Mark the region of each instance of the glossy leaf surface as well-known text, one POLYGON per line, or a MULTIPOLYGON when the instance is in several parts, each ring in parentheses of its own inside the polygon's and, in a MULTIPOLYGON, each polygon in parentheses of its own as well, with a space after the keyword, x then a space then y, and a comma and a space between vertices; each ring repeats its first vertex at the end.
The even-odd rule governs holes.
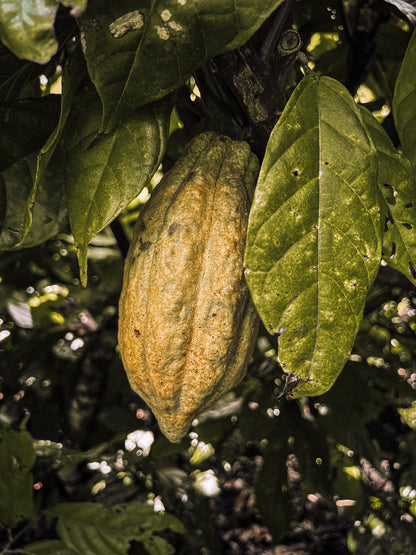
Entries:
POLYGON ((261 170, 250 217, 245 263, 247 270, 246 276, 254 302, 268 331, 279 335, 278 358, 284 370, 301 378, 294 392, 295 396, 320 394, 329 389, 344 366, 353 344, 362 314, 367 291, 374 279, 380 263, 381 239, 376 178, 376 152, 367 134, 357 107, 346 89, 332 78, 323 77, 317 81, 312 75, 303 79, 295 90, 271 136, 261 170))
POLYGON ((117 2, 98 0, 89 6, 81 21, 82 41, 90 75, 102 99, 104 110, 102 130, 108 130, 110 122, 116 112, 124 112, 126 108, 135 109, 165 96, 183 84, 194 70, 211 57, 244 44, 276 7, 281 4, 281 0, 225 0, 207 3, 203 0, 121 0, 117 2))
POLYGON ((112 132, 103 136, 97 136, 101 114, 101 104, 98 97, 90 87, 85 87, 79 96, 67 124, 63 138, 66 155, 66 191, 71 228, 78 248, 82 282, 86 283, 87 245, 97 233, 112 221, 133 198, 138 195, 157 169, 164 151, 169 125, 169 117, 172 105, 170 97, 142 108, 124 119, 112 132))
POLYGON ((362 115, 370 135, 377 150, 378 164, 378 184, 385 203, 385 210, 387 214, 387 219, 384 226, 383 247, 383 258, 390 266, 400 271, 411 281, 416 285, 416 184, 414 175, 409 161, 395 149, 390 139, 384 129, 367 109, 362 108, 362 115))

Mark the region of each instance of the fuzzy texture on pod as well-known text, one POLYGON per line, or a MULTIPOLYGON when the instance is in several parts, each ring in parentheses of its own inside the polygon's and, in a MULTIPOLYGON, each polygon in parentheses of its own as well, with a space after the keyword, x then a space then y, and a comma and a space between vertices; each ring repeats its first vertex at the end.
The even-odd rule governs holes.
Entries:
POLYGON ((245 142, 238 142, 209 131, 198 136, 189 142, 183 155, 157 186, 139 215, 125 264, 123 286, 120 300, 119 341, 122 358, 131 386, 150 406, 164 435, 172 442, 178 442, 185 436, 197 414, 239 383, 245 375, 249 359, 252 355, 257 334, 258 318, 245 282, 243 263, 248 217, 258 171, 257 159, 245 142))

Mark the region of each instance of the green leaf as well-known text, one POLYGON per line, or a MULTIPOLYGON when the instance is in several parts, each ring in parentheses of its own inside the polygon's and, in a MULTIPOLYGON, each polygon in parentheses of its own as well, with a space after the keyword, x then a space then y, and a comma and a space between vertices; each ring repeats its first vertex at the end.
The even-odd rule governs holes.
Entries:
POLYGON ((294 396, 321 394, 330 388, 341 371, 351 350, 362 315, 367 291, 374 279, 380 263, 381 251, 381 237, 376 179, 377 162, 375 149, 367 134, 357 107, 347 90, 338 82, 326 76, 318 80, 308 75, 297 86, 270 138, 261 170, 250 216, 245 260, 247 281, 257 309, 268 331, 279 335, 278 358, 284 370, 301 378, 294 396))
POLYGON ((18 162, 0 174, 0 187, 4 189, 5 199, 5 212, 0 221, 0 250, 14 250, 39 245, 57 234, 64 226, 67 220, 67 214, 64 196, 64 181, 62 172, 63 162, 61 156, 55 156, 44 174, 36 191, 36 199, 34 195, 34 182, 36 170, 36 153, 33 154, 18 162))
POLYGON ((37 167, 33 195, 36 196, 36 190, 40 182, 44 172, 62 136, 63 131, 70 112, 73 98, 86 75, 86 65, 80 48, 77 48, 73 54, 68 59, 64 67, 62 75, 62 83, 61 106, 59 121, 57 125, 40 151, 37 160, 37 167))
POLYGON ((33 479, 30 471, 34 464, 36 456, 31 435, 26 431, 18 431, 11 429, 2 428, 0 431, 0 521, 4 526, 12 528, 18 524, 21 520, 31 517, 33 510, 33 479))
POLYGON ((384 208, 387 213, 386 228, 383 239, 383 258, 391 266, 404 274, 412 283, 416 284, 416 185, 415 178, 409 161, 395 149, 389 137, 377 120, 365 108, 361 107, 361 112, 369 134, 377 150, 378 164, 378 185, 385 202, 384 208))
POLYGON ((146 185, 158 167, 166 145, 172 101, 169 97, 145 107, 125 117, 113 131, 106 135, 97 135, 101 116, 101 105, 98 97, 91 88, 86 87, 78 97, 70 116, 63 137, 66 154, 66 162, 65 166, 68 208, 71 227, 78 250, 82 282, 86 284, 87 247, 92 238, 115 218, 121 211, 146 185))
POLYGON ((63 541, 59 540, 46 540, 30 544, 24 546, 24 550, 19 550, 18 553, 23 553, 29 555, 77 555, 78 552, 71 549, 67 547, 63 541))
POLYGON ((116 505, 109 510, 97 503, 62 503, 49 510, 49 514, 58 518, 57 531, 66 546, 76 552, 85 555, 122 555, 127 554, 131 540, 148 541, 154 532, 159 532, 168 528, 178 533, 183 533, 183 527, 179 520, 167 513, 155 513, 152 507, 139 502, 116 505))
POLYGON ((2 42, 18 57, 27 59, 42 64, 47 63, 57 51, 58 45, 55 38, 54 27, 55 16, 58 8, 58 2, 54 0, 39 0, 35 2, 28 0, 0 0, 0 34, 2 42))
POLYGON ((282 0, 223 0, 219 2, 207 2, 203 0, 122 0, 115 2, 107 0, 98 0, 89 6, 81 21, 81 37, 89 72, 103 103, 103 120, 101 131, 110 129, 112 120, 117 112, 123 113, 126 109, 135 109, 166 96, 185 82, 193 71, 214 55, 236 48, 245 43, 282 0))
POLYGON ((393 114, 396 127, 404 154, 408 157, 413 167, 416 168, 416 31, 414 31, 410 39, 396 82, 393 99, 393 114))

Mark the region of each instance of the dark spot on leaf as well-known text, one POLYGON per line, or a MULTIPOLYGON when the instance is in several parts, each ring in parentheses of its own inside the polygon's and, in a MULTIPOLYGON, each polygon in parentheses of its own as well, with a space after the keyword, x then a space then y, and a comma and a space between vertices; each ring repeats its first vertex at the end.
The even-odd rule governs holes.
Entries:
POLYGON ((405 205, 405 208, 413 208, 414 204, 413 205, 413 201, 411 201, 405 205))
POLYGON ((215 317, 216 317, 216 313, 212 313, 212 316, 215 317))
POLYGON ((290 301, 289 304, 291 304, 295 301, 298 296, 294 296, 290 301))
POLYGON ((364 254, 362 255, 363 259, 369 259, 370 258, 368 254, 364 254))
POLYGON ((175 231, 178 225, 175 221, 174 223, 171 224, 168 229, 168 235, 171 236, 175 231))
POLYGON ((354 280, 352 284, 353 288, 356 288, 357 286, 357 282, 355 281, 354 280))
POLYGON ((393 241, 392 244, 391 253, 389 257, 391 259, 393 259, 395 257, 396 251, 396 242, 393 241))
POLYGON ((409 230, 413 229, 413 225, 409 223, 405 223, 401 224, 404 225, 402 226, 409 230))
POLYGON ((8 227, 8 230, 12 233, 19 233, 19 230, 14 229, 10 227, 8 227))
POLYGON ((140 337, 140 335, 141 335, 139 330, 135 329, 134 328, 134 333, 136 338, 140 337))
POLYGON ((329 161, 325 161, 324 163, 327 167, 329 165, 329 161))
POLYGON ((143 222, 141 222, 140 229, 143 233, 146 229, 145 223, 143 222))
POLYGON ((412 279, 416 279, 416 271, 411 263, 409 263, 409 271, 411 275, 414 278, 412 279))
POLYGON ((296 168, 295 170, 293 170, 292 174, 296 177, 297 177, 301 174, 300 173, 296 168))
POLYGON ((105 135, 105 133, 103 132, 101 133, 96 135, 89 145, 86 150, 88 151, 95 147, 102 139, 105 135))

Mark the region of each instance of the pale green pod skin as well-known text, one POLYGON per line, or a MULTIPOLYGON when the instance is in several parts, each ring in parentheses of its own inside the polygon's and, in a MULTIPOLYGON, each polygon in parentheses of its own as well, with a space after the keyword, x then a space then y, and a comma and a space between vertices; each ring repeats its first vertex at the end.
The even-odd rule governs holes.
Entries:
POLYGON ((139 215, 125 265, 123 286, 119 308, 119 343, 122 358, 131 386, 150 406, 164 435, 172 442, 179 442, 185 436, 197 414, 239 383, 245 375, 248 362, 252 355, 258 328, 258 317, 245 282, 243 261, 249 212, 258 172, 258 161, 246 143, 234 141, 210 131, 198 136, 189 143, 183 155, 157 186, 139 215))

